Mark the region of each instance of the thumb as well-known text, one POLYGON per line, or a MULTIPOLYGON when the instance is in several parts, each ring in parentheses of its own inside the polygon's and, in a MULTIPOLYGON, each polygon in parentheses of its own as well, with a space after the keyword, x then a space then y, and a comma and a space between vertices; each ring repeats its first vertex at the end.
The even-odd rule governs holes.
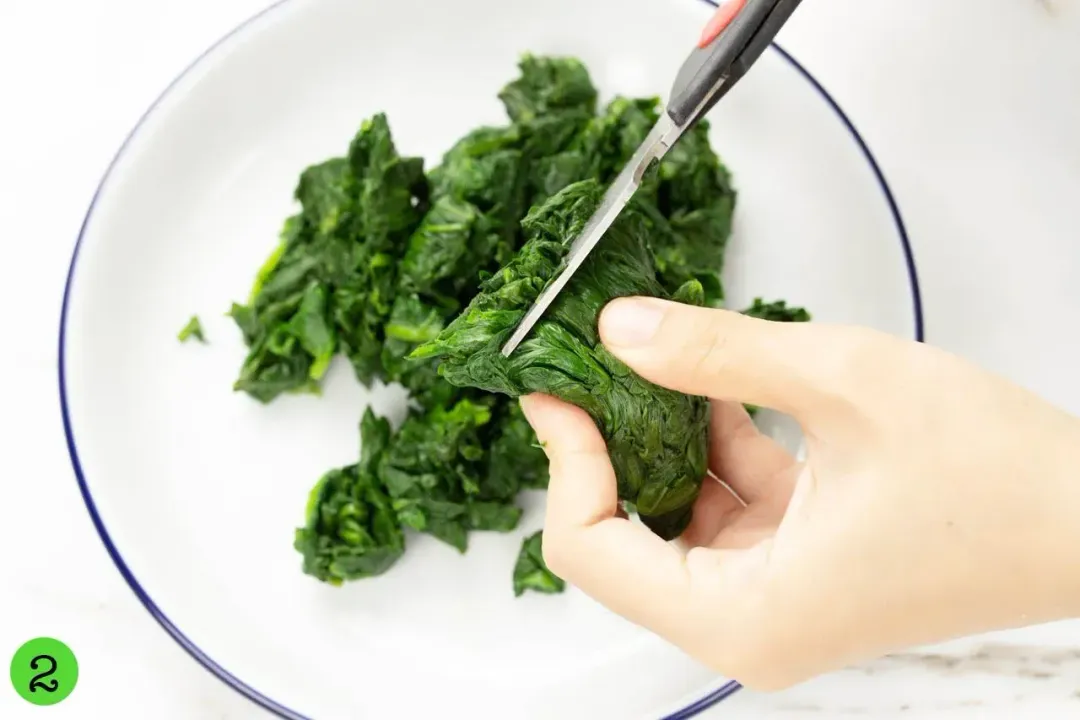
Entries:
POLYGON ((544 560, 550 570, 613 611, 638 624, 669 636, 684 631, 689 620, 688 607, 690 582, 681 552, 642 525, 619 516, 616 478, 604 440, 593 420, 581 409, 545 395, 523 396, 520 404, 550 460, 550 477, 542 545, 544 560))
POLYGON ((763 406, 803 418, 825 403, 833 405, 847 395, 846 371, 853 360, 852 329, 809 323, 789 323, 769 321, 726 310, 703 308, 654 298, 638 297, 615 299, 604 308, 599 322, 600 337, 608 350, 644 378, 656 384, 688 394, 763 406))

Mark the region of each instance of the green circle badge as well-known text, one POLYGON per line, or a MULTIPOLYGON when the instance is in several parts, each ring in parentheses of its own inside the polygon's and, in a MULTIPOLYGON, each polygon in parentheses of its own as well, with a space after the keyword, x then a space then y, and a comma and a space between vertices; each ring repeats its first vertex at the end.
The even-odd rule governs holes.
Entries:
POLYGON ((28 702, 41 706, 57 704, 67 698, 75 687, 78 677, 78 664, 72 650, 61 641, 46 637, 39 637, 23 644, 15 653, 10 666, 10 678, 17 693, 28 702))

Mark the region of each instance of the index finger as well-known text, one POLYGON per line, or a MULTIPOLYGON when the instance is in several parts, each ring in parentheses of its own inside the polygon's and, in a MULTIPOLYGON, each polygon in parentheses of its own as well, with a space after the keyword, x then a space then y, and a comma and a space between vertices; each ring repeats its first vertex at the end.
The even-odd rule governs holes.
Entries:
POLYGON ((551 463, 543 543, 544 560, 552 571, 616 613, 667 637, 681 633, 689 626, 690 578, 683 553, 641 524, 617 516, 618 502, 615 474, 603 438, 591 418, 583 410, 550 397, 534 395, 523 399, 522 407, 544 446, 551 463))

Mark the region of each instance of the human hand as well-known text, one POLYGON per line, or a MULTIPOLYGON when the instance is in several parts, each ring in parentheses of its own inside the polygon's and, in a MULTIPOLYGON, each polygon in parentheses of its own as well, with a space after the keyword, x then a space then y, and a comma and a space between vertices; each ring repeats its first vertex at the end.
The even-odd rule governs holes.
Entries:
POLYGON ((707 477, 680 549, 619 513, 614 473, 602 438, 588 414, 548 396, 523 397, 522 404, 549 456, 551 475, 543 540, 544 557, 552 571, 622 616, 659 634, 716 671, 759 690, 781 689, 823 673, 903 648, 967 635, 1080 615, 1080 422, 1026 391, 939 349, 865 329, 810 323, 773 323, 726 311, 699 308, 653 299, 635 298, 612 301, 601 316, 600 331, 606 347, 647 380, 683 392, 713 398, 709 468, 745 501, 745 505, 713 479, 707 477), (755 428, 741 402, 775 409, 797 419, 806 437, 807 459, 802 464, 755 428))

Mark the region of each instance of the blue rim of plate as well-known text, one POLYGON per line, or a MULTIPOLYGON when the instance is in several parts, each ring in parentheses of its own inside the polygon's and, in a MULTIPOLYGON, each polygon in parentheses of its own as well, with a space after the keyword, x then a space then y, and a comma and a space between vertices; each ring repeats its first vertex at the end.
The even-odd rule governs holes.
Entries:
MULTIPOLYGON (((97 509, 83 472, 69 413, 65 369, 65 342, 72 280, 84 236, 105 183, 134 136, 150 115, 179 82, 208 55, 261 18, 293 0, 277 0, 226 34, 197 57, 170 83, 145 112, 125 139, 107 168, 92 198, 78 235, 65 282, 59 329, 58 374, 61 411, 67 447, 79 489, 94 526, 110 557, 125 581, 148 612, 174 640, 197 662, 231 688, 266 710, 286 720, 312 720, 306 716, 281 704, 244 682, 210 657, 187 637, 160 609, 135 577, 112 540, 97 509)), ((851 120, 816 78, 782 47, 774 43, 772 47, 808 82, 831 108, 850 134, 868 163, 887 202, 902 246, 912 297, 916 341, 925 341, 922 301, 914 257, 907 230, 898 205, 887 181, 873 154, 851 120)), ((735 694, 742 686, 736 681, 729 681, 698 700, 659 720, 687 720, 735 694)), ((716 0, 701 0, 706 5, 717 6, 716 0)))

